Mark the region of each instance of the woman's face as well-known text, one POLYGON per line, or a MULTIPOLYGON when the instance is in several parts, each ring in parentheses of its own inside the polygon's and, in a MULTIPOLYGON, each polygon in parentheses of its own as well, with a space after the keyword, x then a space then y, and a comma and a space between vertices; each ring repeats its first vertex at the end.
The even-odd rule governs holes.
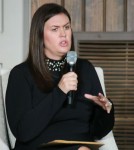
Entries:
POLYGON ((56 15, 52 17, 47 21, 46 22, 44 26, 44 46, 45 44, 44 52, 47 57, 51 59, 58 60, 59 60, 70 50, 71 46, 71 40, 72 34, 71 25, 69 19, 65 14, 61 13, 61 14, 56 15))

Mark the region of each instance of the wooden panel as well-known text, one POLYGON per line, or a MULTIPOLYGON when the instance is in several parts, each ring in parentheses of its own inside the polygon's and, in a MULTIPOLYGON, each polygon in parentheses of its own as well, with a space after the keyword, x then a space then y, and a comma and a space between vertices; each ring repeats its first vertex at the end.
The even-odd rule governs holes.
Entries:
POLYGON ((119 145, 119 150, 133 150, 134 148, 134 118, 128 118, 128 117, 124 119, 116 119, 115 124, 115 126, 114 131, 116 137, 117 135, 116 140, 118 147, 119 145))
POLYGON ((78 56, 82 58, 87 59, 90 61, 97 67, 99 66, 103 68, 105 77, 106 93, 109 98, 114 102, 115 110, 115 117, 116 119, 114 129, 114 133, 115 139, 119 148, 119 150, 133 150, 134 148, 134 99, 133 101, 134 95, 134 55, 134 34, 132 33, 125 33, 127 32, 121 33, 110 33, 112 32, 106 33, 86 33, 82 32, 80 33, 74 33, 75 41, 75 48, 78 53, 78 56))
POLYGON ((64 6, 69 12, 71 16, 72 20, 72 25, 73 31, 83 31, 88 32, 86 31, 93 32, 115 32, 130 31, 134 31, 134 12, 133 14, 134 6, 134 0, 72 0, 31 0, 32 4, 32 14, 36 11, 38 7, 45 3, 52 2, 60 4, 64 6))
POLYGON ((65 8, 67 9, 70 14, 72 21, 72 25, 73 31, 82 31, 82 16, 83 18, 82 13, 83 8, 82 10, 83 3, 82 2, 84 1, 80 0, 72 0, 74 1, 70 0, 65 0, 64 3, 65 8))
POLYGON ((127 7, 127 15, 128 13, 127 19, 127 23, 128 23, 127 27, 127 31, 131 32, 129 31, 134 31, 134 0, 128 0, 127 3, 128 4, 127 7))
POLYGON ((103 0, 86 0, 85 5, 85 13, 86 11, 85 16, 85 31, 90 31, 92 32, 97 31, 95 32, 103 31, 103 0))
POLYGON ((106 31, 112 31, 110 32, 115 31, 113 32, 118 31, 116 32, 120 31, 124 31, 124 0, 106 0, 106 31))
POLYGON ((54 3, 61 4, 61 0, 31 0, 31 8, 32 6, 31 11, 32 11, 31 14, 33 15, 38 8, 39 7, 44 4, 47 3, 52 3, 50 2, 54 3))

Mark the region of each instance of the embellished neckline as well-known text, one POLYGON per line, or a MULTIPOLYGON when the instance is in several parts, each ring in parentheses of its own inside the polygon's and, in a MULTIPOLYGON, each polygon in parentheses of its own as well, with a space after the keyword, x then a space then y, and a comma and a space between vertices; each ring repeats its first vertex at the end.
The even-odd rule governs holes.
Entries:
POLYGON ((56 72, 60 72, 63 68, 66 61, 66 57, 62 58, 64 59, 58 60, 54 60, 49 58, 45 58, 47 59, 45 60, 48 67, 48 70, 51 71, 56 72))

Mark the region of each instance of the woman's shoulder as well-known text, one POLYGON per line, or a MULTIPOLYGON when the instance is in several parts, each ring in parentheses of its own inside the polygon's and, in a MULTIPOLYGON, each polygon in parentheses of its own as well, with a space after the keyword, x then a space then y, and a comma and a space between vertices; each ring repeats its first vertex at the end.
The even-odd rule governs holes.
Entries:
POLYGON ((11 69, 11 72, 28 72, 29 71, 28 64, 25 62, 23 62, 15 66, 11 69))
POLYGON ((27 77, 30 76, 30 70, 28 65, 27 62, 23 62, 13 67, 10 72, 10 76, 15 76, 19 75, 27 77))
POLYGON ((78 66, 87 67, 93 67, 93 65, 90 61, 86 59, 78 58, 77 60, 77 64, 78 66))

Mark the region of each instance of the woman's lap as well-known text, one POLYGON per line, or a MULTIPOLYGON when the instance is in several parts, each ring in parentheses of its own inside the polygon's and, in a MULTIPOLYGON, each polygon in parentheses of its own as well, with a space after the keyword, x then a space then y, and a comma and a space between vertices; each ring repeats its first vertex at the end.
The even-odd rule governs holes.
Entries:
POLYGON ((92 150, 88 148, 88 147, 80 145, 71 145, 67 146, 63 145, 58 146, 60 145, 56 146, 47 147, 39 149, 40 150, 92 150))

